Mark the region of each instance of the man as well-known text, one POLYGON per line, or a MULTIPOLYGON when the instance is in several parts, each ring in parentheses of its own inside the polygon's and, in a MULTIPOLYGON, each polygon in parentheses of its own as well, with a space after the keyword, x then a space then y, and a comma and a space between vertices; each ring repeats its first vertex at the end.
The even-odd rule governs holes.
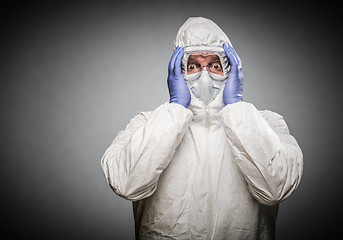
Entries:
POLYGON ((223 31, 213 21, 199 17, 188 19, 178 32, 174 44, 174 52, 169 63, 168 82, 170 101, 160 106, 154 111, 141 113, 132 119, 124 131, 120 132, 106 151, 102 159, 102 166, 108 182, 116 194, 132 201, 136 226, 136 239, 273 239, 275 235, 275 223, 279 203, 290 195, 298 186, 302 173, 303 159, 302 152, 283 119, 279 114, 269 111, 258 111, 253 105, 242 100, 243 78, 240 59, 223 31))

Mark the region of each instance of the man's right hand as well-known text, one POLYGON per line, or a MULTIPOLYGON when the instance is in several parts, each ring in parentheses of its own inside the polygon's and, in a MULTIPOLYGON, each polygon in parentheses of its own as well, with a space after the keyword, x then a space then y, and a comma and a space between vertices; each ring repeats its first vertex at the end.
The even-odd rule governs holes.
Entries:
POLYGON ((181 63, 184 52, 182 47, 177 47, 174 52, 169 63, 168 70, 168 78, 167 80, 170 97, 170 103, 176 103, 188 108, 191 98, 190 92, 181 71, 181 63))

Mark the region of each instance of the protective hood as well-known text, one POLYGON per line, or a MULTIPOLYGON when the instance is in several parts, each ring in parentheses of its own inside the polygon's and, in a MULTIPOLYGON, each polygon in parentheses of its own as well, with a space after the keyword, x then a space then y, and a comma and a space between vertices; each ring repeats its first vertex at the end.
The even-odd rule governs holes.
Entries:
POLYGON ((223 51, 222 47, 224 43, 225 44, 230 44, 232 47, 230 40, 222 30, 212 20, 201 17, 191 17, 181 26, 178 32, 174 41, 174 51, 177 45, 184 48, 187 47, 194 47, 194 49, 209 49, 223 51))
POLYGON ((187 64, 188 58, 191 54, 195 54, 204 51, 207 53, 215 54, 219 56, 222 66, 224 70, 224 74, 226 77, 229 69, 229 63, 223 49, 223 44, 228 44, 232 46, 231 42, 227 36, 218 25, 211 20, 201 17, 191 17, 181 26, 178 32, 174 41, 174 51, 178 45, 179 46, 184 48, 184 56, 182 62, 182 70, 184 75, 186 74, 185 67, 187 64))
MULTIPOLYGON (((182 60, 182 72, 187 81, 187 73, 186 73, 188 58, 190 55, 205 52, 210 54, 214 54, 218 55, 222 65, 224 72, 224 76, 227 77, 229 69, 229 62, 227 58, 223 49, 223 44, 228 44, 232 46, 231 42, 227 36, 218 25, 211 20, 201 17, 191 17, 181 26, 178 32, 174 41, 174 51, 178 45, 179 46, 184 48, 184 56, 182 60)), ((189 108, 194 112, 195 110, 202 111, 203 105, 199 98, 195 97, 191 90, 192 101, 189 108)), ((214 106, 221 108, 223 107, 222 102, 222 93, 219 93, 214 101, 209 105, 214 106)), ((190 87, 188 80, 188 86, 190 87)))

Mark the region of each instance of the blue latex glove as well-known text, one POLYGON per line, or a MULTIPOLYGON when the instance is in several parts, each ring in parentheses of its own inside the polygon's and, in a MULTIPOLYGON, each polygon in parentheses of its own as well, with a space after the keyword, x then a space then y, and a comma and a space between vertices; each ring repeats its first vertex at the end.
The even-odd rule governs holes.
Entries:
POLYGON ((235 50, 229 45, 227 47, 224 43, 223 48, 228 59, 230 63, 230 69, 228 73, 228 78, 225 85, 223 93, 223 101, 225 105, 243 101, 242 95, 243 91, 243 76, 240 59, 235 50))
POLYGON ((184 52, 182 47, 177 47, 174 52, 169 63, 168 70, 168 78, 167 80, 170 97, 170 103, 177 103, 185 107, 186 108, 188 108, 191 98, 191 96, 188 87, 184 78, 181 71, 181 63, 184 52))

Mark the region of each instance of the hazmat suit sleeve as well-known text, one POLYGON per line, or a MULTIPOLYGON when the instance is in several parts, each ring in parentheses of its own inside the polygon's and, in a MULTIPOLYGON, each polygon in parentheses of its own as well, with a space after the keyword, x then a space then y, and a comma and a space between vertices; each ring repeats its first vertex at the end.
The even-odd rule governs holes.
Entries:
POLYGON ((252 104, 244 102, 227 105, 221 112, 226 133, 233 146, 233 152, 237 163, 248 184, 249 190, 256 200, 263 204, 272 206, 277 204, 288 197, 297 187, 301 178, 303 166, 303 157, 302 152, 295 139, 290 133, 284 119, 279 114, 269 111, 260 112, 252 104))
POLYGON ((163 171, 168 165, 187 128, 192 116, 192 112, 179 104, 169 103, 165 103, 152 112, 146 113, 141 113, 131 120, 124 131, 119 132, 117 136, 105 152, 102 158, 101 163, 104 173, 109 184, 116 194, 129 200, 136 201, 148 197, 153 194, 156 189, 159 177, 163 171))

